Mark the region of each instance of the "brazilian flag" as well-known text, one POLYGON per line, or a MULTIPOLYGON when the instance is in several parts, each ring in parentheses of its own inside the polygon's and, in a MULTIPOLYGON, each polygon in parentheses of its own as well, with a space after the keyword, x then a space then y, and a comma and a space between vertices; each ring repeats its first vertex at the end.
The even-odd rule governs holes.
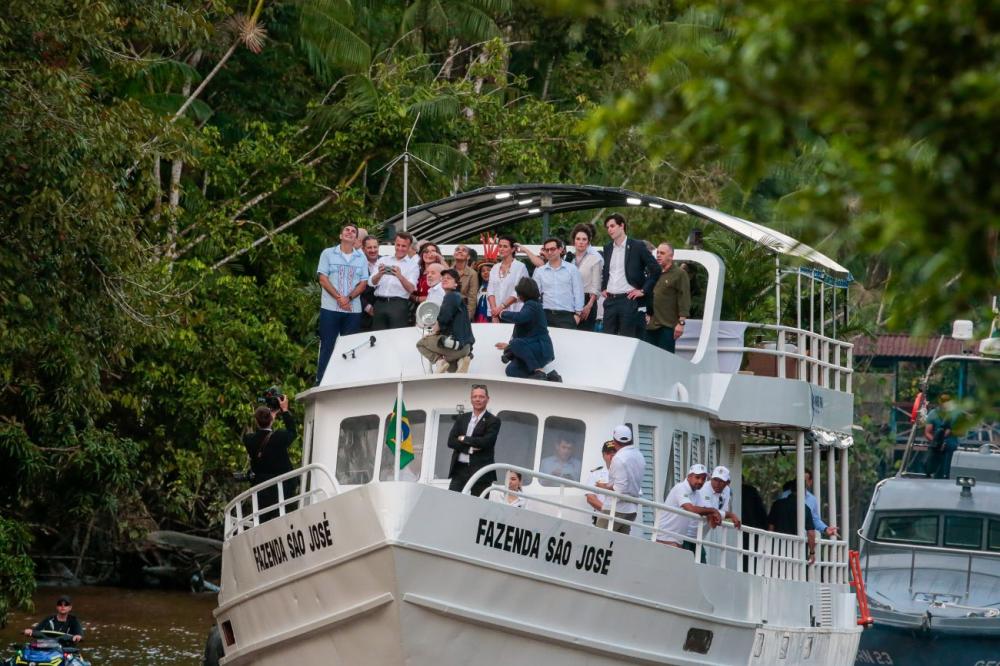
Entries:
POLYGON ((410 425, 405 407, 405 403, 401 403, 397 400, 391 413, 388 420, 385 435, 385 444, 395 455, 396 449, 396 420, 398 415, 401 420, 401 437, 402 441, 400 459, 400 469, 405 468, 414 458, 413 446, 410 429, 410 425))

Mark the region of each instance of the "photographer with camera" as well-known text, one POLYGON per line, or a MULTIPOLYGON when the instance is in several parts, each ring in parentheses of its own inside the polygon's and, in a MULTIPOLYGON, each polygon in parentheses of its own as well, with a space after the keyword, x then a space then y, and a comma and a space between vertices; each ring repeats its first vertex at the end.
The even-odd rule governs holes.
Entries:
POLYGON ((464 300, 458 291, 460 276, 456 269, 445 269, 441 274, 441 284, 444 294, 439 313, 431 334, 421 338, 416 345, 419 352, 433 364, 432 369, 433 373, 456 372, 467 372, 471 361, 472 346, 475 342, 464 300))
MULTIPOLYGON (((258 401, 264 403, 257 407, 254 414, 256 430, 243 436, 243 440, 250 462, 250 481, 254 486, 292 470, 288 449, 296 437, 296 421, 288 410, 288 398, 276 387, 272 387, 258 401), (273 426, 276 415, 280 415, 284 428, 276 431, 273 426)), ((258 505, 260 509, 276 505, 278 501, 278 489, 276 485, 267 488, 258 493, 258 505)), ((296 494, 298 485, 297 478, 283 481, 284 498, 288 498, 296 494)), ((277 510, 261 515, 261 523, 278 516, 277 510)), ((294 510, 295 504, 290 504, 285 507, 286 512, 294 510)))
POLYGON ((375 288, 375 296, 372 330, 376 331, 381 330, 406 327, 409 322, 409 296, 415 290, 420 271, 418 260, 407 256, 413 242, 413 236, 405 232, 397 232, 394 241, 395 254, 391 257, 383 257, 378 264, 378 270, 369 277, 368 283, 375 288))

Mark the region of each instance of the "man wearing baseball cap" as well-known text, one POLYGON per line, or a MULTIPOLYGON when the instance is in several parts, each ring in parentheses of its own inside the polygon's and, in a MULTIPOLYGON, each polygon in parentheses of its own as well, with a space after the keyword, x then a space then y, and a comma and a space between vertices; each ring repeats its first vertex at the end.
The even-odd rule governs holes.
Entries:
POLYGON ((702 506, 718 509, 724 519, 730 520, 738 530, 742 524, 739 518, 731 509, 731 489, 730 485, 731 479, 730 471, 724 466, 720 466, 714 468, 707 484, 703 486, 700 492, 702 506))
MULTIPOLYGON (((715 508, 702 506, 699 492, 704 485, 708 475, 707 469, 701 464, 692 464, 688 471, 687 477, 675 485, 668 494, 665 504, 670 507, 680 509, 703 516, 711 528, 720 525, 722 518, 720 512, 715 508)), ((661 531, 657 536, 657 541, 664 544, 684 548, 695 553, 695 543, 686 538, 697 533, 698 520, 670 511, 662 511, 657 526, 661 531)))
POLYGON ((79 642, 83 637, 83 630, 81 624, 75 615, 71 615, 72 605, 72 599, 67 595, 60 595, 56 601, 56 613, 39 623, 33 628, 25 629, 25 635, 31 637, 35 632, 47 631, 58 632, 70 635, 74 643, 79 642))
MULTIPOLYGON (((607 440, 602 446, 601 450, 603 463, 591 470, 587 480, 587 485, 596 486, 600 483, 608 484, 609 478, 609 470, 617 448, 613 440, 607 440)), ((592 509, 608 514, 609 510, 603 508, 607 497, 596 493, 587 493, 584 498, 592 509)), ((607 529, 608 519, 593 516, 593 524, 602 529, 607 529)))
MULTIPOLYGON (((635 497, 641 497, 641 486, 645 468, 645 460, 643 454, 633 445, 632 430, 628 425, 623 424, 615 427, 613 431, 613 440, 616 450, 609 469, 609 479, 607 483, 597 482, 595 486, 608 489, 620 494, 635 497)), ((615 509, 615 518, 634 522, 638 512, 638 504, 618 499, 615 509)), ((614 531, 624 534, 630 534, 630 524, 615 522, 614 531)), ((610 511, 614 498, 606 497, 603 503, 610 511)))

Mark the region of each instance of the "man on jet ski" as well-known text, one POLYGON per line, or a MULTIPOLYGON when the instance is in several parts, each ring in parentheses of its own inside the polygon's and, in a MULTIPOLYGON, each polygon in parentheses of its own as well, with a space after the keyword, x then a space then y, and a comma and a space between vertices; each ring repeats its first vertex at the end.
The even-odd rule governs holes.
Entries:
POLYGON ((56 605, 56 613, 43 620, 34 627, 24 630, 25 635, 30 637, 36 632, 46 631, 59 632, 72 636, 72 642, 77 643, 82 640, 84 631, 81 624, 75 615, 71 615, 72 605, 72 599, 67 595, 62 595, 57 598, 56 605))

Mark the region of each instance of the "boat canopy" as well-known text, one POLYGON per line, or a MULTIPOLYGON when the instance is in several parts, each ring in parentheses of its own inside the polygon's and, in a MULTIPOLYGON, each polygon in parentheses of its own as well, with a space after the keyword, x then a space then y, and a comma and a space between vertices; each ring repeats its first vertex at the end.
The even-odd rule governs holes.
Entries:
POLYGON ((464 238, 509 224, 550 214, 613 207, 643 207, 687 214, 724 227, 776 253, 798 257, 835 275, 850 277, 847 269, 823 254, 791 237, 762 225, 709 208, 617 188, 592 185, 542 184, 518 184, 484 187, 411 208, 390 218, 386 223, 413 233, 419 238, 441 243, 457 242, 464 238))

